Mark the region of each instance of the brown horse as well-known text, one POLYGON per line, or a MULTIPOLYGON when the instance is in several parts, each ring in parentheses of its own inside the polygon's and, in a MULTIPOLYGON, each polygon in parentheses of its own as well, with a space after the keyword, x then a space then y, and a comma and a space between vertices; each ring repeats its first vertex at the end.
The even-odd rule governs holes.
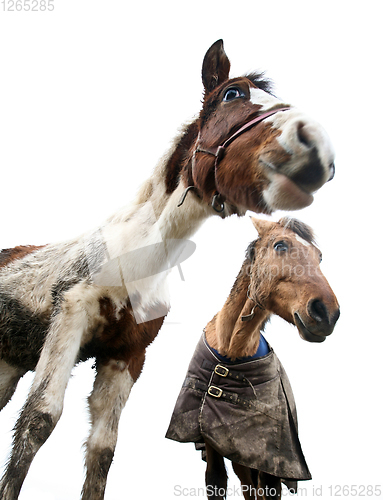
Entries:
POLYGON ((73 367, 79 361, 94 357, 97 374, 89 403, 92 425, 86 448, 86 476, 82 496, 84 500, 102 500, 117 439, 118 422, 131 390, 142 370, 146 349, 156 336, 168 311, 169 303, 165 278, 169 268, 180 262, 185 242, 207 218, 213 215, 224 217, 234 214, 243 215, 248 209, 266 214, 278 209, 297 209, 312 203, 312 193, 333 177, 334 170, 332 149, 326 134, 320 126, 296 109, 270 94, 270 84, 259 74, 229 79, 230 64, 220 39, 206 53, 201 71, 204 88, 203 107, 197 118, 185 127, 171 149, 144 184, 132 204, 114 215, 96 230, 71 241, 42 247, 23 246, 3 251, 0 255, 0 410, 10 400, 20 378, 30 369, 36 372, 29 396, 15 426, 12 452, 0 486, 0 497, 4 500, 16 500, 34 456, 53 430, 61 415, 65 390, 73 367))
POLYGON ((245 500, 281 498, 281 481, 296 492, 296 481, 311 478, 298 438, 295 403, 288 379, 278 359, 261 334, 265 324, 272 314, 276 314, 296 326, 302 338, 310 342, 323 342, 332 332, 340 314, 337 299, 319 268, 321 254, 314 241, 312 230, 300 221, 285 218, 276 223, 252 219, 260 237, 249 245, 245 260, 224 306, 207 325, 190 364, 167 434, 168 438, 183 442, 194 442, 207 461, 206 482, 208 497, 216 500, 226 498, 227 478, 223 457, 231 459, 234 471, 240 479, 245 500))

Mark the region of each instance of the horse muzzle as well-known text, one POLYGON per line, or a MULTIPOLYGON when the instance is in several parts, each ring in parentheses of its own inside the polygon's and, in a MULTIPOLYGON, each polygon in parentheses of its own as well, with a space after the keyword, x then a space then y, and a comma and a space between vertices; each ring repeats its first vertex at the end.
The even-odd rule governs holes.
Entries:
POLYGON ((322 342, 332 333, 340 315, 339 307, 337 306, 331 311, 321 299, 314 299, 309 301, 306 312, 302 314, 297 311, 294 314, 294 322, 298 329, 301 338, 309 342, 314 342, 318 343, 322 342))
POLYGON ((335 172, 333 147, 325 130, 317 123, 293 108, 284 113, 280 113, 268 120, 273 120, 272 126, 280 132, 273 149, 268 147, 260 154, 259 159, 265 170, 269 183, 263 194, 266 203, 272 210, 279 209, 301 209, 311 204, 313 200, 313 194, 327 182, 333 179, 335 172))

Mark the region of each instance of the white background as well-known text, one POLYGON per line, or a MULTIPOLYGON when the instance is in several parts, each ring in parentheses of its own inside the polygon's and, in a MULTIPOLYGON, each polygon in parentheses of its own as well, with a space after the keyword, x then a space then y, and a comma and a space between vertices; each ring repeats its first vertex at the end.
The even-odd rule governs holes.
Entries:
MULTIPOLYGON (((380 2, 328 1, 180 1, 54 0, 54 12, 5 12, 0 9, 0 248, 24 244, 42 244, 71 238, 100 223, 115 210, 129 201, 163 154, 182 123, 198 113, 203 92, 200 75, 204 53, 215 40, 223 37, 234 77, 255 69, 265 70, 275 82, 277 95, 313 116, 324 125, 331 137, 337 153, 335 179, 317 194, 313 206, 294 214, 314 227, 324 256, 322 268, 341 304, 341 317, 332 336, 319 345, 301 341, 296 329, 275 318, 268 326, 265 334, 287 370, 297 401, 301 442, 314 480, 301 484, 301 498, 330 498, 330 486, 340 485, 345 496, 347 486, 356 485, 361 494, 365 485, 382 485, 381 378, 382 323, 381 265, 382 103, 382 46, 380 2)), ((175 269, 171 276, 173 307, 160 334, 148 350, 144 371, 133 391, 121 419, 119 440, 106 491, 106 500, 137 498, 176 498, 181 486, 187 498, 204 485, 204 465, 192 445, 167 441, 164 436, 191 354, 205 324, 222 307, 241 264, 247 243, 257 236, 248 218, 224 220, 214 217, 193 238, 197 246, 195 254, 183 264, 184 283, 175 269)), ((83 443, 89 430, 85 403, 94 379, 90 361, 76 368, 67 390, 64 413, 56 429, 34 460, 20 495, 21 500, 71 500, 79 497, 83 478, 83 443)), ((28 373, 20 383, 16 395, 0 415, 0 463, 4 465, 10 446, 12 429, 33 377, 28 373)), ((239 485, 231 475, 230 486, 239 485)))

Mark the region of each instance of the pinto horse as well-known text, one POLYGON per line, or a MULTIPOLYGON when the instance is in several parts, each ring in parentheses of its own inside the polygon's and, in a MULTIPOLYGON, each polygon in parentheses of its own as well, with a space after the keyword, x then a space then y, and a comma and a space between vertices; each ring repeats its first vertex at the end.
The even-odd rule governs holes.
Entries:
POLYGON ((227 480, 224 457, 232 461, 233 468, 241 482, 243 494, 246 500, 281 498, 281 480, 296 493, 296 481, 312 479, 298 439, 295 403, 289 382, 281 364, 261 333, 271 315, 276 314, 296 326, 302 339, 311 342, 323 342, 332 332, 340 314, 337 299, 319 268, 321 254, 314 242, 312 229, 295 219, 284 218, 277 223, 252 219, 260 237, 250 244, 243 264, 224 306, 208 324, 192 359, 176 405, 166 437, 181 442, 194 442, 207 462, 206 475, 207 498, 218 500, 226 498, 227 480))
POLYGON ((334 155, 328 138, 322 127, 293 107, 271 95, 269 82, 257 73, 229 79, 230 63, 220 39, 209 48, 203 61, 202 78, 204 89, 203 107, 197 118, 185 126, 167 155, 159 162, 152 175, 143 185, 133 203, 112 216, 99 228, 71 241, 43 246, 20 246, 0 253, 0 410, 10 400, 20 378, 28 371, 35 370, 35 376, 29 395, 15 426, 12 451, 0 486, 0 497, 4 500, 16 500, 35 454, 50 435, 62 414, 64 394, 73 366, 82 359, 95 358, 96 375, 93 390, 88 400, 91 418, 91 430, 86 446, 86 476, 82 492, 82 500, 103 500, 107 476, 114 454, 119 419, 133 386, 142 371, 146 349, 156 336, 168 311, 169 303, 165 281, 170 262, 178 262, 184 243, 209 216, 218 215, 223 218, 232 214, 243 215, 249 210, 268 214, 277 209, 297 209, 310 205, 315 192, 334 176, 334 155))

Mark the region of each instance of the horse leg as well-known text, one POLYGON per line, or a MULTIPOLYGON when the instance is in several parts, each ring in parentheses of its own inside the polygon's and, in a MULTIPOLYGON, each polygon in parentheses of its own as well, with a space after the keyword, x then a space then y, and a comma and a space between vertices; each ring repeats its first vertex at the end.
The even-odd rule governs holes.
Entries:
POLYGON ((232 466, 235 473, 240 480, 241 484, 241 490, 245 500, 256 500, 256 491, 257 481, 254 482, 254 478, 253 474, 257 472, 253 469, 239 464, 232 461, 232 466))
POLYGON ((259 471, 258 476, 257 498, 260 500, 276 500, 281 498, 281 481, 278 477, 259 471))
POLYGON ((27 371, 10 365, 3 360, 0 360, 0 411, 9 401, 13 395, 20 379, 27 371))
POLYGON ((206 449, 206 457, 207 465, 205 477, 206 485, 207 497, 212 500, 223 500, 226 498, 227 482, 227 474, 223 457, 209 444, 205 441, 206 449))
POLYGON ((127 365, 124 361, 109 360, 109 362, 98 367, 92 393, 88 399, 91 418, 91 430, 87 443, 86 466, 87 471, 82 493, 82 500, 103 500, 108 472, 112 461, 117 440, 118 426, 121 413, 126 403, 135 380, 131 376, 127 365))
POLYGON ((82 337, 87 328, 88 318, 85 310, 79 300, 73 300, 63 310, 56 314, 49 331, 38 363, 36 367, 36 374, 29 395, 14 429, 13 444, 11 455, 4 475, 0 484, 0 499, 5 500, 16 500, 18 496, 24 480, 34 456, 52 432, 62 413, 64 394, 70 375, 78 354, 82 337))

